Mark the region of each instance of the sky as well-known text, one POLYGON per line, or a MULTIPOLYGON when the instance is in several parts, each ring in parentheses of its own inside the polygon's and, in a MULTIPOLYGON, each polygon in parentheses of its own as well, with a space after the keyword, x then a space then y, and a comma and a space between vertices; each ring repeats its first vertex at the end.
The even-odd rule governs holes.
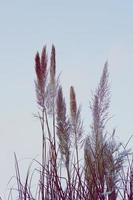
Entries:
MULTIPOLYGON (((69 97, 69 87, 74 84, 77 96, 78 103, 82 105, 82 112, 87 134, 90 132, 89 127, 91 123, 91 115, 89 107, 89 102, 91 99, 91 91, 95 90, 101 75, 104 64, 108 60, 110 77, 111 99, 110 111, 112 118, 109 125, 111 129, 116 128, 116 135, 117 139, 125 143, 133 133, 132 121, 133 99, 133 61, 132 57, 133 51, 133 28, 132 24, 133 14, 133 0, 113 0, 109 1, 103 0, 98 1, 94 0, 69 0, 65 1, 61 0, 25 0, 21 1, 15 0, 10 1, 6 0, 0 0, 0 164, 0 196, 8 192, 7 187, 8 180, 15 174, 14 165, 14 151, 17 155, 21 166, 24 162, 28 166, 30 159, 39 156, 41 149, 41 132, 38 120, 33 117, 38 110, 36 102, 34 82, 35 78, 34 63, 34 58, 37 51, 41 52, 44 45, 47 45, 48 54, 50 57, 51 45, 54 44, 56 48, 57 60, 57 70, 61 75, 61 82, 63 86, 66 99, 69 97)), ((132 146, 132 142, 128 145, 132 146)))

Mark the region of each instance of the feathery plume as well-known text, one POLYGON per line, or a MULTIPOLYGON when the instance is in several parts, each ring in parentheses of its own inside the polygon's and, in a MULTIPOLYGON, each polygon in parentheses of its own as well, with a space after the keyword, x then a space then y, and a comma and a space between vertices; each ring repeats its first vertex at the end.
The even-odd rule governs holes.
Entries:
POLYGON ((41 57, 41 67, 43 76, 45 81, 46 81, 47 69, 47 59, 46 46, 44 46, 42 50, 41 57))
POLYGON ((75 121, 77 113, 77 108, 76 95, 74 89, 74 88, 72 85, 70 88, 70 106, 71 118, 73 122, 75 121))
POLYGON ((55 47, 56 46, 52 45, 51 55, 50 62, 50 78, 49 83, 48 83, 46 92, 47 94, 46 105, 49 116, 52 116, 54 112, 55 97, 56 97, 58 85, 58 81, 57 81, 55 76, 56 74, 56 54, 55 47))
POLYGON ((42 77, 41 76, 41 70, 40 57, 39 52, 37 52, 35 58, 35 67, 37 79, 38 83, 40 81, 42 77))
POLYGON ((71 120, 72 130, 74 133, 76 137, 76 142, 78 142, 81 138, 83 131, 83 123, 81 119, 81 110, 80 105, 78 109, 77 107, 77 104, 75 91, 73 86, 71 86, 70 89, 70 108, 71 120))
POLYGON ((77 106, 76 97, 75 91, 73 86, 71 86, 70 89, 70 105, 71 121, 71 130, 73 134, 74 138, 74 143, 76 154, 77 168, 79 173, 80 168, 79 165, 79 147, 78 145, 82 136, 83 130, 83 122, 81 121, 80 110, 80 106, 77 110, 77 106))
POLYGON ((65 160, 65 163, 67 167, 69 164, 69 153, 70 155, 69 150, 70 145, 69 132, 69 121, 67 120, 66 113, 66 107, 65 100, 63 96, 62 87, 60 86, 58 90, 57 99, 56 101, 57 105, 57 110, 56 108, 57 116, 57 135, 59 139, 59 145, 62 158, 65 160))
POLYGON ((46 47, 44 47, 42 51, 41 57, 41 59, 39 54, 38 51, 35 57, 35 68, 37 80, 35 82, 36 90, 37 100, 38 104, 42 107, 44 106, 45 90, 45 86, 47 73, 47 62, 46 47))
MULTIPOLYGON (((101 77, 100 82, 95 92, 94 96, 92 100, 91 108, 92 112, 92 119, 93 117, 91 129, 92 127, 92 136, 88 136, 86 140, 85 148, 84 152, 85 156, 85 162, 86 170, 85 175, 89 188, 91 184, 92 191, 92 194, 95 193, 95 196, 100 190, 102 194, 103 192, 104 194, 105 184, 106 186, 105 179, 105 175, 107 171, 105 167, 105 163, 107 162, 107 158, 104 151, 106 151, 105 148, 105 133, 104 135, 106 121, 108 120, 108 111, 110 100, 109 91, 108 78, 108 74, 107 61, 104 66, 103 72, 101 77)), ((98 197, 96 195, 96 200, 98 197)))
POLYGON ((106 122, 108 119, 108 111, 110 100, 110 94, 108 80, 108 67, 107 61, 104 66, 103 72, 101 77, 100 82, 94 96, 93 103, 91 107, 93 120, 92 127, 92 131, 93 133, 97 138, 102 137, 103 131, 105 127, 106 122))
MULTIPOLYGON (((108 79, 109 76, 107 62, 106 62, 104 66, 103 72, 101 77, 100 82, 95 92, 91 107, 93 119, 91 129, 92 127, 92 135, 87 137, 84 151, 85 163, 86 168, 85 171, 85 177, 89 187, 90 187, 91 184, 92 191, 92 195, 93 193, 97 194, 100 192, 104 197, 105 193, 109 200, 116 200, 118 191, 117 192, 118 175, 120 171, 122 168, 123 162, 126 156, 125 151, 120 152, 120 145, 116 144, 114 139, 114 135, 115 131, 114 130, 111 139, 107 138, 105 130, 105 126, 107 121, 108 121, 108 112, 110 101, 110 95, 108 79)), ((96 199, 98 198, 97 196, 96 199)))
POLYGON ((56 67, 56 54, 55 47, 56 46, 52 45, 51 55, 50 66, 50 72, 51 82, 54 82, 55 81, 56 67))

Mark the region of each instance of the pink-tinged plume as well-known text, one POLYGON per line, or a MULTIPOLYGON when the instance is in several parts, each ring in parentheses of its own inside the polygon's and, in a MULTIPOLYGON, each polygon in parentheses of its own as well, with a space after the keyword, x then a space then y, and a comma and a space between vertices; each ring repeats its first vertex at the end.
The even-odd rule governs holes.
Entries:
POLYGON ((43 107, 44 106, 45 92, 45 87, 47 72, 47 60, 46 47, 44 47, 42 51, 41 57, 41 59, 39 54, 38 51, 35 57, 35 67, 36 75, 37 79, 35 83, 36 87, 36 91, 37 99, 38 104, 43 107))
POLYGON ((54 82, 55 81, 56 67, 56 54, 55 47, 56 46, 52 45, 51 55, 50 66, 50 72, 51 82, 54 82))
POLYGON ((70 89, 70 108, 71 118, 73 122, 75 121, 77 113, 77 107, 76 96, 75 91, 73 86, 71 86, 70 89))
POLYGON ((63 96, 62 87, 60 86, 58 90, 57 99, 56 101, 57 105, 57 110, 56 108, 57 116, 57 135, 59 139, 60 147, 60 149, 62 157, 65 157, 65 161, 68 162, 69 158, 69 145, 70 141, 69 136, 69 123, 66 116, 66 105, 65 100, 63 96))

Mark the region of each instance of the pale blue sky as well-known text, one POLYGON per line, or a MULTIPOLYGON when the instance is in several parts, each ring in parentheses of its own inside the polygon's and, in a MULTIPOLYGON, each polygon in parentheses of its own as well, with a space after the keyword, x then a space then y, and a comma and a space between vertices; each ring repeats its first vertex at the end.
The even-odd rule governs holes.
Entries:
POLYGON ((109 64, 112 100, 111 105, 111 114, 114 116, 110 124, 112 128, 117 127, 117 137, 123 141, 127 141, 130 135, 133 134, 132 120, 133 100, 133 61, 132 57, 133 51, 133 28, 132 24, 133 16, 133 0, 113 0, 109 1, 105 0, 96 1, 84 0, 69 0, 65 1, 61 0, 25 0, 21 1, 15 0, 10 1, 4 0, 0 0, 0 103, 0 182, 0 191, 3 191, 9 179, 14 173, 14 167, 13 152, 17 153, 20 160, 27 157, 33 157, 40 153, 40 148, 41 134, 38 121, 31 115, 37 111, 35 100, 34 81, 35 76, 34 71, 34 56, 37 50, 41 51, 43 45, 47 44, 49 55, 52 42, 55 44, 57 51, 57 60, 58 72, 62 72, 61 78, 63 83, 64 88, 67 98, 68 89, 71 84, 75 86, 79 100, 82 105, 84 118, 86 126, 91 123, 89 107, 89 101, 91 98, 91 90, 95 89, 100 77, 105 60, 108 60, 109 64))

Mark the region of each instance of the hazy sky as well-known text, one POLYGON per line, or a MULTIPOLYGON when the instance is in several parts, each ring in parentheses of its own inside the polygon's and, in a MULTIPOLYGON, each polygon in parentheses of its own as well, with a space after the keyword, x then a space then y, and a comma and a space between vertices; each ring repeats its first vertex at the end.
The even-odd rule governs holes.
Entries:
MULTIPOLYGON (((58 72, 62 72, 61 77, 64 88, 66 99, 68 95, 70 84, 75 86, 77 92, 78 102, 82 104, 83 116, 86 128, 91 123, 91 119, 89 107, 89 101, 91 98, 91 90, 94 90, 99 80, 105 61, 108 60, 109 65, 111 89, 111 114, 113 117, 110 124, 112 128, 116 127, 117 133, 117 137, 125 143, 133 133, 132 121, 133 101, 133 45, 133 28, 132 24, 133 16, 133 0, 113 0, 109 1, 105 0, 81 0, 69 0, 65 1, 61 0, 25 0, 21 1, 15 0, 10 1, 6 0, 0 0, 0 103, 0 182, 0 191, 5 190, 8 181, 14 173, 14 163, 13 152, 16 152, 21 164, 26 162, 28 167, 29 160, 25 158, 32 158, 40 154, 41 146, 40 147, 41 136, 41 132, 39 128, 39 123, 32 115, 37 112, 37 108, 35 100, 34 81, 35 77, 34 68, 34 57, 37 50, 41 51, 42 47, 46 44, 48 48, 48 53, 50 56, 51 44, 54 43, 57 51, 57 62, 58 72)), ((87 128, 86 132, 90 132, 87 128)))

